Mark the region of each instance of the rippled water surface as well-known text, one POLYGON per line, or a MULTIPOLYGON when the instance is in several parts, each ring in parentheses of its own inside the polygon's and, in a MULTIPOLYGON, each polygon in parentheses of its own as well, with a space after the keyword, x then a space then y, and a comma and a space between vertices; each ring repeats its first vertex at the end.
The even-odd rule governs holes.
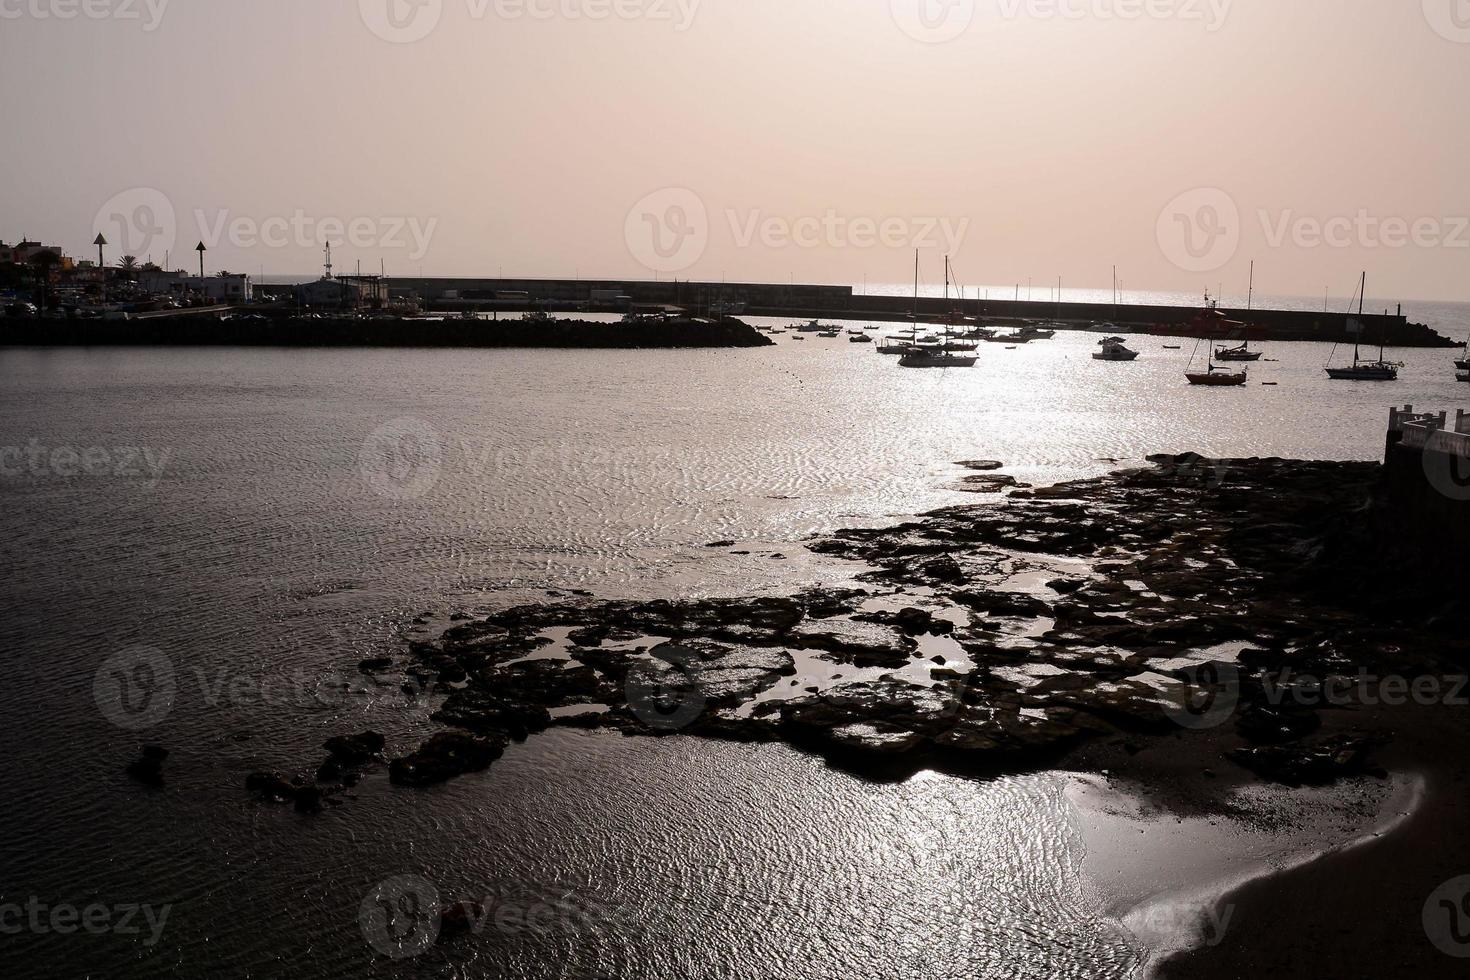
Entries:
POLYGON ((677 596, 781 590, 843 573, 792 544, 810 533, 975 499, 955 492, 956 460, 994 457, 1031 483, 1091 475, 1159 451, 1370 459, 1379 456, 1389 404, 1463 405, 1446 352, 1402 352, 1405 379, 1394 385, 1329 384, 1318 345, 1272 345, 1248 389, 1201 392, 1183 384, 1184 351, 1142 338, 1136 364, 1093 363, 1094 336, 1080 334, 1013 350, 985 344, 975 371, 906 372, 865 346, 816 339, 759 350, 715 352, 7 350, 0 353, 4 597, 0 726, 10 751, 0 852, 0 901, 169 905, 161 939, 26 932, 0 941, 6 976, 212 974, 547 976, 1125 976, 1138 960, 1122 932, 1104 918, 1080 873, 1070 808, 1052 776, 981 783, 925 774, 900 785, 869 785, 788 749, 556 732, 515 748, 490 773, 422 794, 394 790, 371 776, 348 803, 313 819, 249 803, 239 785, 250 770, 300 767, 326 736, 373 726, 404 747, 429 728, 426 709, 385 690, 324 695, 321 681, 369 655, 400 652, 410 619, 577 588, 603 596, 677 596), (359 926, 360 906, 376 884, 403 874, 429 879, 446 900, 473 898, 509 909, 509 925, 400 964, 377 954, 359 926), (176 695, 146 730, 120 728, 97 708, 93 682, 106 659, 139 644, 160 650, 175 671, 176 695), (149 792, 121 773, 142 740, 170 747, 167 788, 149 792), (718 538, 748 542, 745 557, 702 547, 718 538), (542 913, 540 928, 516 927, 526 909, 542 913))

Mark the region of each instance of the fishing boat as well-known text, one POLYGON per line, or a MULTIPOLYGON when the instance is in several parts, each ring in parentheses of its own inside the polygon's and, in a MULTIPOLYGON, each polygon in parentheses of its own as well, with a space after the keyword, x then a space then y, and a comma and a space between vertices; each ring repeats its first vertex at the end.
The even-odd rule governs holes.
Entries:
MULTIPOLYGON (((914 345, 900 355, 899 366, 906 368, 972 368, 979 360, 974 351, 974 346, 969 344, 969 351, 948 349, 953 342, 948 333, 948 323, 946 323, 943 339, 936 345, 914 345)), ((915 312, 917 313, 918 299, 919 255, 916 250, 914 290, 915 312)), ((949 262, 946 256, 946 303, 948 299, 949 271, 949 262)))
POLYGON ((1126 347, 1124 339, 1117 337, 1109 337, 1099 342, 1100 351, 1093 353, 1092 358, 1096 360, 1107 361, 1135 361, 1140 354, 1126 347))
POLYGON ((826 325, 821 324, 819 321, 814 319, 804 324, 795 325, 792 329, 802 333, 817 333, 834 329, 826 325))
POLYGON ((1385 361, 1382 335, 1380 341, 1380 357, 1375 361, 1362 361, 1360 354, 1360 347, 1366 278, 1366 270, 1362 276, 1359 293, 1358 320, 1351 323, 1351 328, 1354 334, 1354 355, 1352 367, 1334 368, 1329 365, 1326 369, 1329 378, 1335 380, 1392 381, 1398 379, 1398 370, 1402 365, 1396 362, 1385 361))

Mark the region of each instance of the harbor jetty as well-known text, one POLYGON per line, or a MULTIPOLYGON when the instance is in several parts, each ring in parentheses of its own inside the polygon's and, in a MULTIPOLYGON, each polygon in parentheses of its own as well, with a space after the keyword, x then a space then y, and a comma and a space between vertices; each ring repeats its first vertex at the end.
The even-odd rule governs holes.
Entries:
POLYGON ((737 319, 710 320, 684 316, 642 317, 630 322, 537 318, 474 319, 457 317, 341 316, 301 316, 241 309, 237 315, 204 314, 182 311, 174 315, 119 319, 37 317, 0 319, 0 346, 175 346, 469 348, 746 348, 772 345, 773 341, 737 319))
MULTIPOLYGON (((999 320, 1056 320, 1066 329, 1116 331, 1163 336, 1188 336, 1203 306, 1144 305, 987 299, 946 300, 935 297, 880 296, 857 293, 852 287, 827 285, 571 279, 394 278, 389 285, 393 295, 416 296, 426 309, 438 311, 539 309, 621 311, 642 306, 674 306, 696 312, 731 308, 749 315, 811 320, 851 319, 895 322, 911 320, 916 309, 920 321, 938 322, 958 309, 968 316, 999 320)), ((1361 337, 1382 338, 1388 347, 1447 348, 1459 345, 1424 325, 1410 322, 1402 312, 1372 314, 1262 309, 1219 308, 1228 320, 1249 323, 1249 337, 1215 337, 1220 340, 1352 342, 1354 324, 1361 324, 1361 337)), ((261 286, 262 292, 289 287, 261 286)))

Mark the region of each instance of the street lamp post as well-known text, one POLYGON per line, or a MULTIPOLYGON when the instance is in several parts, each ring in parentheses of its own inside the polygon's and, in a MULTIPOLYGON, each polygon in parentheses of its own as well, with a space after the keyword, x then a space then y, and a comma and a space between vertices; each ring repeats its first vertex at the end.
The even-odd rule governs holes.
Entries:
POLYGON ((101 284, 102 303, 105 307, 107 301, 105 265, 103 248, 107 243, 103 235, 99 233, 93 243, 98 247, 98 267, 101 284))
POLYGON ((205 281, 204 262, 206 247, 201 240, 195 249, 199 254, 199 267, 200 287, 201 297, 207 300, 207 293, 205 281))

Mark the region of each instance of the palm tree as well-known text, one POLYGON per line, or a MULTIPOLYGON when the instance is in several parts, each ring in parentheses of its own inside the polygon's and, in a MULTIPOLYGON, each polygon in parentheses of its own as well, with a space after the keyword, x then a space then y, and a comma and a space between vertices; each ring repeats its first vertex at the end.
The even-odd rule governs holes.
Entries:
POLYGON ((136 273, 139 268, 139 262, 136 256, 130 255, 123 255, 118 263, 118 268, 121 270, 123 278, 129 281, 134 281, 136 273))

